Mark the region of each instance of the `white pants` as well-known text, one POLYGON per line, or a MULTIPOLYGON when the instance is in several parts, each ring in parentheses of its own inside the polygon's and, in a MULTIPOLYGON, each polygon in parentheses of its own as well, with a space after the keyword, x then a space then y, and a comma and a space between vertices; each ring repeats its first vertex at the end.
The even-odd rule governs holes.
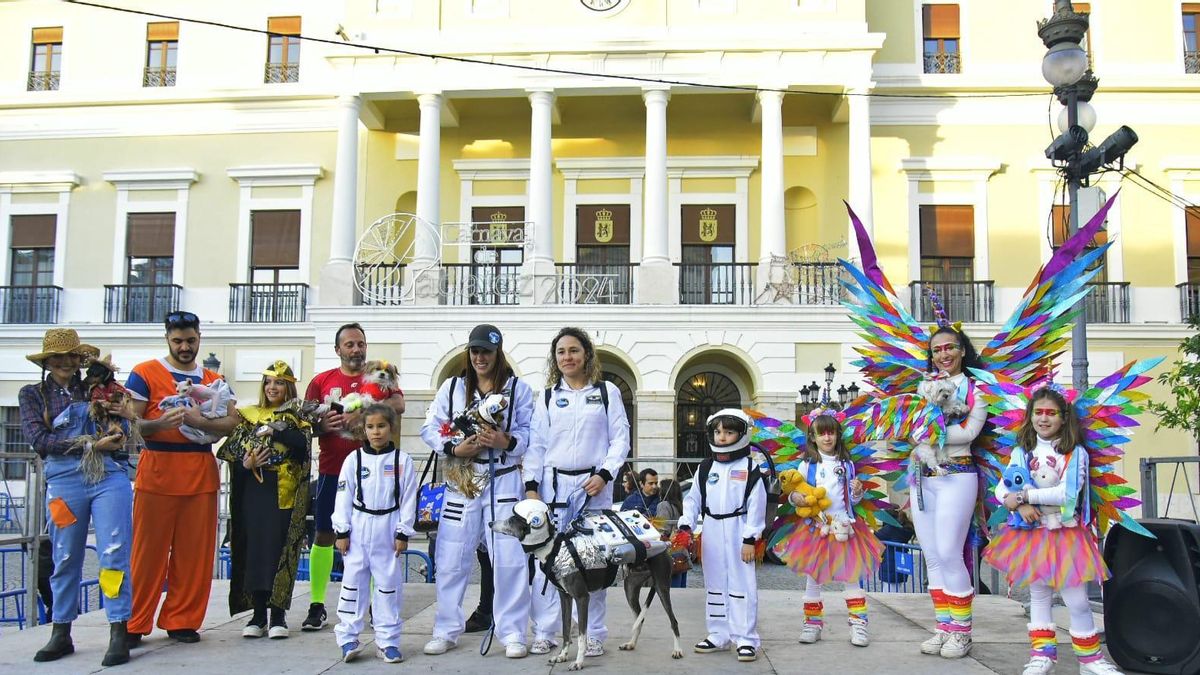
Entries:
POLYGON ((511 517, 514 504, 523 496, 523 483, 518 469, 496 478, 495 495, 495 513, 492 512, 491 486, 486 486, 478 498, 469 499, 448 485, 446 489, 442 514, 437 533, 436 580, 437 601, 433 637, 456 642, 465 629, 465 617, 462 605, 468 580, 476 559, 476 550, 482 537, 488 551, 493 567, 495 584, 493 612, 496 627, 495 636, 504 645, 515 642, 524 644, 529 613, 529 589, 527 573, 527 557, 517 539, 509 535, 494 533, 487 527, 489 523, 511 517))
MULTIPOLYGON (((1084 636, 1096 633, 1096 627, 1085 585, 1080 584, 1062 589, 1059 593, 1070 614, 1070 624, 1069 629, 1072 634, 1084 636)), ((1030 626, 1042 627, 1054 625, 1051 609, 1053 590, 1045 582, 1036 581, 1030 584, 1030 626)))
MULTIPOLYGON (((531 607, 532 631, 534 640, 549 640, 557 643, 561 630, 561 611, 558 591, 553 584, 548 584, 539 564, 535 564, 535 571, 532 584, 531 607)), ((586 474, 576 476, 557 475, 557 496, 556 496, 553 470, 547 467, 539 484, 539 491, 545 503, 565 502, 572 493, 591 476, 586 474)), ((607 638, 606 613, 606 602, 607 588, 589 594, 587 636, 603 641, 607 638)), ((561 522, 568 511, 576 515, 586 499, 586 494, 580 490, 567 508, 552 509, 556 530, 561 531, 570 524, 561 522)), ((613 504, 613 489, 610 482, 601 492, 587 501, 587 509, 610 509, 613 504)), ((574 615, 573 623, 578 621, 577 611, 574 615)))
POLYGON ((742 561, 741 554, 743 543, 741 534, 742 518, 715 519, 710 517, 704 519, 701 537, 701 561, 706 590, 706 624, 709 640, 719 647, 732 646, 760 646, 760 639, 756 628, 757 606, 756 563, 742 561))
POLYGON ((913 494, 911 513, 915 531, 924 556, 928 574, 928 585, 958 596, 966 595, 974 589, 964 561, 964 547, 976 504, 979 477, 976 473, 960 473, 935 477, 921 477, 923 493, 924 509, 918 508, 916 498, 913 494))
POLYGON ((337 608, 339 622, 334 630, 338 646, 358 640, 364 624, 364 617, 370 607, 376 643, 381 647, 400 646, 402 619, 404 566, 401 558, 394 552, 394 528, 391 518, 354 511, 351 517, 351 532, 349 549, 343 558, 344 568, 337 608))

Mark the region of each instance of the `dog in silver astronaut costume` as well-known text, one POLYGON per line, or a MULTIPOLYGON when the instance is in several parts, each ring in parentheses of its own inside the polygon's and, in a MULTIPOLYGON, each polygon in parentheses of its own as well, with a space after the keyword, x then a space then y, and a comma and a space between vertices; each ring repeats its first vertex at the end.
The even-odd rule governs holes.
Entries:
POLYGON ((582 669, 587 638, 589 593, 608 587, 614 582, 619 566, 625 566, 624 588, 626 599, 635 616, 630 640, 619 646, 621 650, 634 650, 651 602, 657 593, 668 616, 674 636, 673 659, 682 658, 678 625, 670 600, 671 557, 664 554, 669 543, 661 541, 657 531, 639 512, 585 511, 560 533, 556 532, 548 506, 540 500, 527 499, 515 504, 512 517, 491 524, 493 531, 517 537, 526 552, 533 555, 548 579, 559 590, 563 637, 561 650, 549 660, 551 664, 567 661, 570 644, 573 601, 577 609, 579 629, 579 642, 575 661, 567 670, 582 669), (651 587, 643 606, 640 600, 640 590, 647 586, 651 587))

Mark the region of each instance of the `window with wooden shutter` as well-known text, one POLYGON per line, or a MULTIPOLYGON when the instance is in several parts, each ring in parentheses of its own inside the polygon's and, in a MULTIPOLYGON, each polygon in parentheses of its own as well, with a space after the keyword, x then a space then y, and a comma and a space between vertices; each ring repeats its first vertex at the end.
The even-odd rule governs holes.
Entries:
POLYGON ((924 73, 961 73, 960 40, 960 19, 959 4, 927 4, 922 7, 924 73))
POLYGON ((268 19, 268 55, 266 68, 265 83, 298 82, 301 24, 301 16, 290 17, 272 17, 268 19))
POLYGON ((179 27, 178 22, 153 22, 147 24, 147 54, 143 80, 143 87, 175 86, 175 82, 179 27))
POLYGON ((973 207, 968 205, 922 205, 919 209, 921 276, 922 281, 973 281, 974 245, 974 218, 973 207))
POLYGON ((168 285, 173 283, 174 237, 175 213, 130 213, 127 218, 126 250, 127 270, 127 283, 133 285, 168 285))
POLYGON ((32 32, 32 47, 29 74, 27 80, 27 90, 32 91, 40 91, 57 90, 59 86, 60 71, 63 41, 63 27, 45 27, 43 28, 34 28, 32 32))
POLYGON ((1197 36, 1200 32, 1200 3, 1183 3, 1181 12, 1184 49, 1184 57, 1185 73, 1200 74, 1200 41, 1197 36))
POLYGON ((49 286, 53 284, 56 231, 56 215, 15 215, 11 217, 10 246, 10 284, 16 286, 49 286))
POLYGON ((1186 241, 1189 283, 1200 283, 1200 207, 1189 207, 1186 211, 1185 221, 1186 227, 1186 241))
POLYGON ((255 271, 268 271, 276 284, 279 270, 299 268, 300 210, 280 210, 278 211, 255 211, 251 213, 251 254, 250 265, 253 278, 255 271))

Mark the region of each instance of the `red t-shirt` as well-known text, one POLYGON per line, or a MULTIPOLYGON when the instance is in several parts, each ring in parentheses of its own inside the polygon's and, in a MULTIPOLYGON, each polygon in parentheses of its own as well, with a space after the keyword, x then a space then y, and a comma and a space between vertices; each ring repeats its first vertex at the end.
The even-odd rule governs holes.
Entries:
MULTIPOLYGON (((320 474, 339 476, 345 457, 361 445, 359 441, 344 437, 339 431, 319 435, 318 470, 320 474)), ((317 374, 309 384, 304 399, 321 402, 336 388, 340 390, 340 395, 334 398, 341 398, 352 392, 358 391, 361 383, 361 375, 347 376, 338 367, 334 369, 317 374)))

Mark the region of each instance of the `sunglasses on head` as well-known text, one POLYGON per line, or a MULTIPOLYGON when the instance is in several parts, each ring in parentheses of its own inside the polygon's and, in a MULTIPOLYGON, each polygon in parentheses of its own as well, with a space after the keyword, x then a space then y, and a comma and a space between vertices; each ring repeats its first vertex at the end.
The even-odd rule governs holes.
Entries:
POLYGON ((179 311, 175 311, 168 314, 165 318, 165 323, 168 329, 172 328, 189 327, 198 327, 200 322, 198 316, 191 312, 179 311))

